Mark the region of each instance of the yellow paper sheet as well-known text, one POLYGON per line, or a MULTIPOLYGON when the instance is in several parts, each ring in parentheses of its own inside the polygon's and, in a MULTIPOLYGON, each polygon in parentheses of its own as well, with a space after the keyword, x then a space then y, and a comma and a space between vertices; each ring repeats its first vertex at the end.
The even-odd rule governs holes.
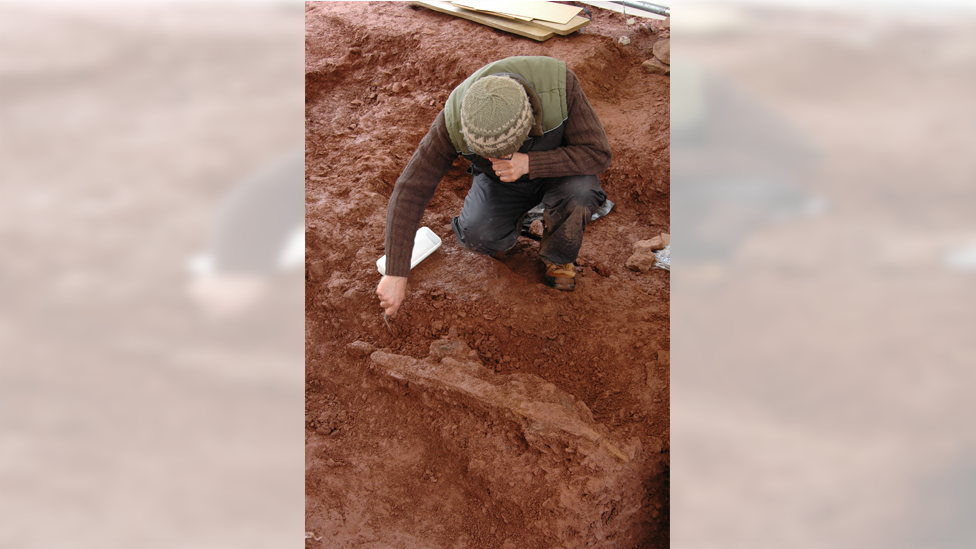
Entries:
POLYGON ((537 1, 487 0, 457 0, 451 3, 467 8, 487 12, 503 13, 561 24, 568 24, 583 8, 549 2, 537 1))
POLYGON ((518 15, 500 12, 484 12, 494 15, 507 18, 512 19, 528 22, 532 21, 532 18, 518 15))
POLYGON ((547 29, 549 29, 559 35, 567 35, 572 33, 589 24, 589 20, 585 18, 577 16, 572 19, 569 24, 563 25, 545 21, 532 19, 531 24, 547 29))
POLYGON ((462 9, 467 9, 470 11, 476 11, 480 13, 485 13, 491 15, 508 19, 516 20, 526 22, 531 22, 533 18, 513 14, 498 12, 478 10, 471 10, 470 8, 466 8, 460 4, 456 2, 450 2, 453 4, 462 9))
POLYGON ((413 4, 423 6, 436 11, 449 14, 501 30, 539 41, 544 41, 555 35, 554 31, 531 23, 495 16, 488 13, 462 8, 447 1, 427 0, 414 0, 413 4))

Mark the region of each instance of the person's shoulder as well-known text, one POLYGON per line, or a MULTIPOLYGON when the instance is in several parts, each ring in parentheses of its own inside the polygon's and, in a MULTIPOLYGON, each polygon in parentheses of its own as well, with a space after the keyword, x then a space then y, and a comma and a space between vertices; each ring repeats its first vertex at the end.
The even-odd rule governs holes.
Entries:
POLYGON ((566 69, 566 86, 567 96, 577 93, 581 92, 582 88, 579 80, 576 74, 567 66, 566 69))

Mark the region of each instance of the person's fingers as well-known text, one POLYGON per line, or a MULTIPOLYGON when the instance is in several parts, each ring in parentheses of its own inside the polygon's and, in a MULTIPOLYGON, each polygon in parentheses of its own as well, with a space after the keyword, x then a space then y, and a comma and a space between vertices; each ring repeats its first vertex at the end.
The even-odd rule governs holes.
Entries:
POLYGON ((517 180, 519 176, 516 176, 516 167, 514 161, 510 159, 497 159, 491 158, 492 166, 494 171, 501 181, 506 182, 513 182, 517 180))
POLYGON ((379 299, 380 305, 384 312, 389 317, 394 317, 405 299, 406 295, 406 277, 388 277, 384 276, 381 280, 377 287, 376 293, 379 299))
POLYGON ((393 317, 398 309, 401 303, 395 296, 390 296, 385 298, 381 297, 380 302, 380 306, 389 317, 393 317))

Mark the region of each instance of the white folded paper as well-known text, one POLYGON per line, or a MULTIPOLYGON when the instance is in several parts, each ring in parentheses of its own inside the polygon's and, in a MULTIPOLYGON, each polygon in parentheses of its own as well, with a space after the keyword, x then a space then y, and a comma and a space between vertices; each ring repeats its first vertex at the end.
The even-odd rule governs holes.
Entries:
MULTIPOLYGON (((442 241, 434 232, 427 227, 421 227, 416 233, 410 268, 412 269, 441 246, 442 241)), ((385 275, 386 261, 385 255, 378 259, 376 263, 378 270, 381 274, 385 275)))

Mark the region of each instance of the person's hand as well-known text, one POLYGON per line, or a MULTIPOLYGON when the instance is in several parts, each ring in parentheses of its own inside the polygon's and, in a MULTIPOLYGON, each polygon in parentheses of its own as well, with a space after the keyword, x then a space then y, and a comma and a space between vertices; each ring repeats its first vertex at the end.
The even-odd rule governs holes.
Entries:
POLYGON ((529 173, 529 158, 527 154, 521 153, 515 153, 508 159, 488 158, 492 163, 493 170, 503 182, 512 182, 529 173))
POLYGON ((407 277, 383 276, 377 286, 376 293, 380 300, 380 306, 384 309, 384 313, 389 317, 394 317, 406 296, 407 277))

